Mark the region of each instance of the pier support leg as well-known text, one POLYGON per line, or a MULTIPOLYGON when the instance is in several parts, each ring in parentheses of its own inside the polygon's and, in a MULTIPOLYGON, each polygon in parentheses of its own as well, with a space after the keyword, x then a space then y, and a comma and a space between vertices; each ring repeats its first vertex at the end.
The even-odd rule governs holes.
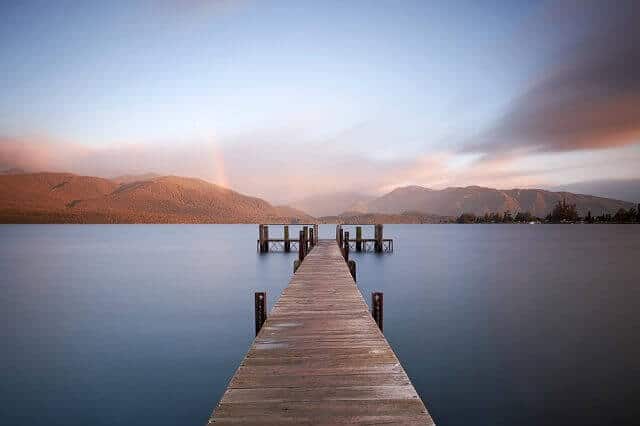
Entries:
POLYGON ((263 225, 263 252, 269 252, 269 229, 268 225, 263 225))
POLYGON ((361 252, 362 250, 362 228, 361 226, 357 226, 356 229, 356 252, 361 252))
POLYGON ((344 235, 344 241, 343 254, 344 258, 347 263, 349 262, 349 232, 345 232, 344 235))
POLYGON ((267 317, 266 292, 255 292, 254 299, 255 297, 255 332, 257 336, 265 321, 267 317))
POLYGON ((290 252, 290 244, 289 231, 289 227, 288 225, 284 225, 284 251, 286 252, 290 252))
POLYGON ((318 244, 319 234, 319 226, 318 224, 314 224, 313 226, 314 230, 314 234, 313 234, 315 239, 314 244, 314 246, 318 244))
POLYGON ((375 252, 380 253, 383 251, 383 225, 381 224, 376 224, 375 227, 375 252))
POLYGON ((305 251, 305 246, 304 231, 300 229, 299 236, 299 242, 298 246, 299 262, 302 263, 306 254, 305 251))
POLYGON ((304 226, 303 229, 304 233, 305 249, 305 257, 307 252, 308 254, 309 249, 309 230, 308 226, 304 226))
POLYGON ((300 266, 301 263, 300 260, 296 259, 298 260, 294 260, 293 269, 293 273, 295 274, 300 266))
POLYGON ((383 292, 372 292, 372 302, 371 306, 373 319, 376 323, 381 331, 383 331, 383 292))
POLYGON ((309 231, 309 240, 310 246, 312 249, 315 245, 314 233, 314 229, 312 228, 310 228, 309 231))
POLYGON ((264 225, 260 224, 259 227, 258 249, 258 250, 261 254, 263 252, 264 242, 264 234, 263 229, 264 225))
POLYGON ((354 281, 357 281, 356 276, 356 262, 353 260, 349 260, 348 262, 349 270, 354 281))

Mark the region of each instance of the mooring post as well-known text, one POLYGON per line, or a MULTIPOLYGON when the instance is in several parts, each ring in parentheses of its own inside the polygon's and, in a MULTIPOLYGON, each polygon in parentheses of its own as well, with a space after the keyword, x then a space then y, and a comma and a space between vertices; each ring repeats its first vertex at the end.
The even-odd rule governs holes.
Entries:
POLYGON ((315 245, 314 233, 314 229, 312 228, 310 228, 309 231, 309 240, 310 246, 312 249, 315 245))
POLYGON ((305 247, 305 256, 309 249, 309 230, 308 226, 304 226, 303 229, 304 233, 305 247))
POLYGON ((302 262, 305 256, 305 248, 304 235, 304 231, 300 230, 299 235, 299 239, 298 250, 300 264, 302 262))
POLYGON ((296 259, 295 261, 294 259, 293 270, 294 275, 297 271, 300 265, 300 260, 296 259))
POLYGON ((319 223, 318 225, 317 223, 313 225, 314 229, 314 239, 315 237, 314 245, 316 245, 318 244, 319 234, 319 223))
POLYGON ((375 227, 375 251, 378 252, 382 252, 383 250, 383 225, 381 224, 376 224, 375 227))
POLYGON ((344 236, 344 232, 341 226, 339 234, 339 247, 343 247, 344 236))
POLYGON ((255 292, 254 296, 255 300, 255 332, 257 336, 265 321, 267 317, 266 292, 255 292))
POLYGON ((269 226, 267 225, 263 225, 263 243, 264 245, 263 252, 269 252, 269 226))
POLYGON ((289 231, 289 227, 288 225, 284 225, 284 251, 286 252, 290 252, 290 248, 289 231))
POLYGON ((265 225, 259 224, 259 231, 258 246, 258 250, 261 254, 263 250, 263 226, 265 225))
POLYGON ((372 292, 372 303, 371 307, 372 311, 371 312, 374 320, 378 326, 381 331, 383 331, 383 292, 372 292))
POLYGON ((354 281, 357 281, 356 276, 356 262, 353 260, 349 260, 348 262, 349 270, 354 281))
POLYGON ((344 233, 344 243, 343 254, 344 258, 347 263, 349 262, 349 233, 348 231, 344 233))
POLYGON ((358 252, 362 251, 362 228, 361 226, 357 226, 356 229, 356 251, 358 252))

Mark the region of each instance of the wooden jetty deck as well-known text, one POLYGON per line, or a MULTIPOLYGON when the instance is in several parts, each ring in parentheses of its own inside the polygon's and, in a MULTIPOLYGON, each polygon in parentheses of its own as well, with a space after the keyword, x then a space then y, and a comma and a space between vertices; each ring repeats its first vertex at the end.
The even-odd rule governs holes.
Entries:
MULTIPOLYGON (((256 244, 257 251, 262 253, 269 252, 287 252, 299 250, 301 237, 312 243, 312 247, 318 241, 319 229, 319 224, 298 224, 294 225, 301 228, 300 236, 298 239, 290 237, 288 224, 260 224, 256 244), (269 237, 269 228, 283 226, 283 238, 273 238, 269 237)), ((342 226, 350 226, 355 227, 355 238, 348 240, 351 249, 357 252, 380 252, 389 253, 393 252, 393 239, 383 237, 383 224, 373 224, 375 233, 373 238, 362 238, 362 225, 350 224, 347 225, 341 224, 336 225, 336 240, 342 245, 342 238, 349 233, 343 231, 342 226)))
POLYGON ((309 252, 272 310, 213 413, 209 424, 373 424, 430 425, 434 423, 400 363, 373 319, 351 275, 335 240, 319 240, 317 245, 309 252))

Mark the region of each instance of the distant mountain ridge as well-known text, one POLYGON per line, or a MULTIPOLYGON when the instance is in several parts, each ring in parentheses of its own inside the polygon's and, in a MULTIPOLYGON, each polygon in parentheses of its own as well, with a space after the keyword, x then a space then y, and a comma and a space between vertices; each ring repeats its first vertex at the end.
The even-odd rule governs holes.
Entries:
POLYGON ((145 181, 160 177, 162 177, 162 175, 155 173, 146 173, 142 174, 132 174, 117 176, 109 179, 118 183, 130 183, 140 181, 145 181))
POLYGON ((356 192, 334 192, 336 193, 313 195, 289 203, 294 207, 316 217, 329 216, 355 208, 357 212, 360 205, 364 205, 376 197, 356 192))
POLYGON ((418 186, 410 186, 398 188, 382 196, 350 208, 349 212, 357 211, 365 213, 399 214, 410 211, 441 216, 457 216, 463 213, 471 213, 478 215, 495 212, 528 212, 537 217, 544 217, 551 211, 558 201, 565 200, 569 203, 575 204, 579 213, 585 216, 589 210, 595 215, 606 213, 614 213, 621 208, 629 209, 635 205, 629 202, 600 197, 564 192, 554 192, 538 189, 519 189, 501 190, 476 186, 460 187, 453 187, 440 190, 435 190, 418 186))
MULTIPOLYGON (((171 176, 139 175, 108 179, 64 173, 23 173, 17 171, 0 175, 0 223, 221 223, 312 222, 316 219, 302 210, 287 206, 275 206, 262 199, 245 195, 200 179, 171 176)), ((374 198, 342 193, 333 198, 329 195, 308 199, 320 221, 410 223, 440 223, 463 213, 485 214, 495 212, 527 212, 539 217, 545 217, 559 200, 576 204, 579 213, 583 216, 590 210, 593 216, 605 213, 613 214, 620 208, 628 209, 634 207, 632 203, 587 195, 532 189, 501 190, 474 186, 436 190, 415 186, 398 188, 380 197, 374 198), (319 215, 318 208, 324 213, 329 213, 332 208, 345 208, 342 212, 319 215)))
POLYGON ((244 195, 229 189, 198 179, 169 176, 154 177, 146 180, 127 179, 127 184, 108 179, 63 173, 4 174, 0 178, 0 222, 8 223, 226 223, 289 222, 303 221, 308 222, 312 219, 304 213, 291 208, 274 206, 261 199, 244 195))

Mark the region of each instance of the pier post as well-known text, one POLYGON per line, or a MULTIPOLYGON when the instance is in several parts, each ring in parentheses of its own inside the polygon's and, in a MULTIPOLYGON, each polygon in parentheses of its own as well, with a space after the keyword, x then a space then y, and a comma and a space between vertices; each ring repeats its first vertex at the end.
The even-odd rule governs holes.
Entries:
POLYGON ((261 254, 263 251, 263 244, 264 238, 263 229, 264 225, 263 224, 259 224, 259 233, 258 246, 258 250, 261 254))
POLYGON ((296 259, 295 261, 294 259, 293 269, 293 273, 295 274, 301 263, 300 264, 300 260, 296 259))
POLYGON ((344 258, 347 263, 349 262, 349 233, 348 231, 344 233, 344 243, 343 254, 344 258))
POLYGON ((255 302, 255 332, 257 336, 262 326, 266 320, 267 316, 266 297, 266 292, 255 292, 254 296, 255 302))
POLYGON ((314 229, 312 228, 310 228, 309 231, 309 240, 310 246, 312 249, 315 245, 314 233, 314 229))
POLYGON ((284 251, 286 252, 290 252, 290 248, 289 231, 289 227, 288 225, 284 225, 284 251))
POLYGON ((269 229, 268 225, 263 225, 263 252, 269 252, 269 229))
POLYGON ((342 228, 343 227, 340 227, 339 236, 339 244, 338 242, 339 247, 343 247, 344 236, 344 232, 342 228))
POLYGON ((353 260, 349 260, 348 262, 349 270, 354 281, 357 281, 356 276, 356 262, 353 260))
POLYGON ((302 262, 305 256, 305 250, 304 231, 300 229, 299 235, 299 239, 298 250, 300 264, 302 262))
POLYGON ((317 223, 313 225, 314 229, 314 239, 315 237, 314 245, 316 245, 318 244, 319 234, 319 223, 318 225, 317 223))
POLYGON ((361 252, 362 250, 362 228, 361 226, 357 226, 356 229, 356 250, 357 252, 361 252))
POLYGON ((372 297, 371 312, 374 320, 378 326, 381 331, 383 331, 383 292, 372 292, 372 297))
POLYGON ((305 249, 305 256, 309 249, 309 230, 308 226, 304 226, 303 229, 304 233, 305 249))
POLYGON ((383 225, 381 224, 376 224, 375 227, 375 252, 379 253, 383 251, 383 225))

